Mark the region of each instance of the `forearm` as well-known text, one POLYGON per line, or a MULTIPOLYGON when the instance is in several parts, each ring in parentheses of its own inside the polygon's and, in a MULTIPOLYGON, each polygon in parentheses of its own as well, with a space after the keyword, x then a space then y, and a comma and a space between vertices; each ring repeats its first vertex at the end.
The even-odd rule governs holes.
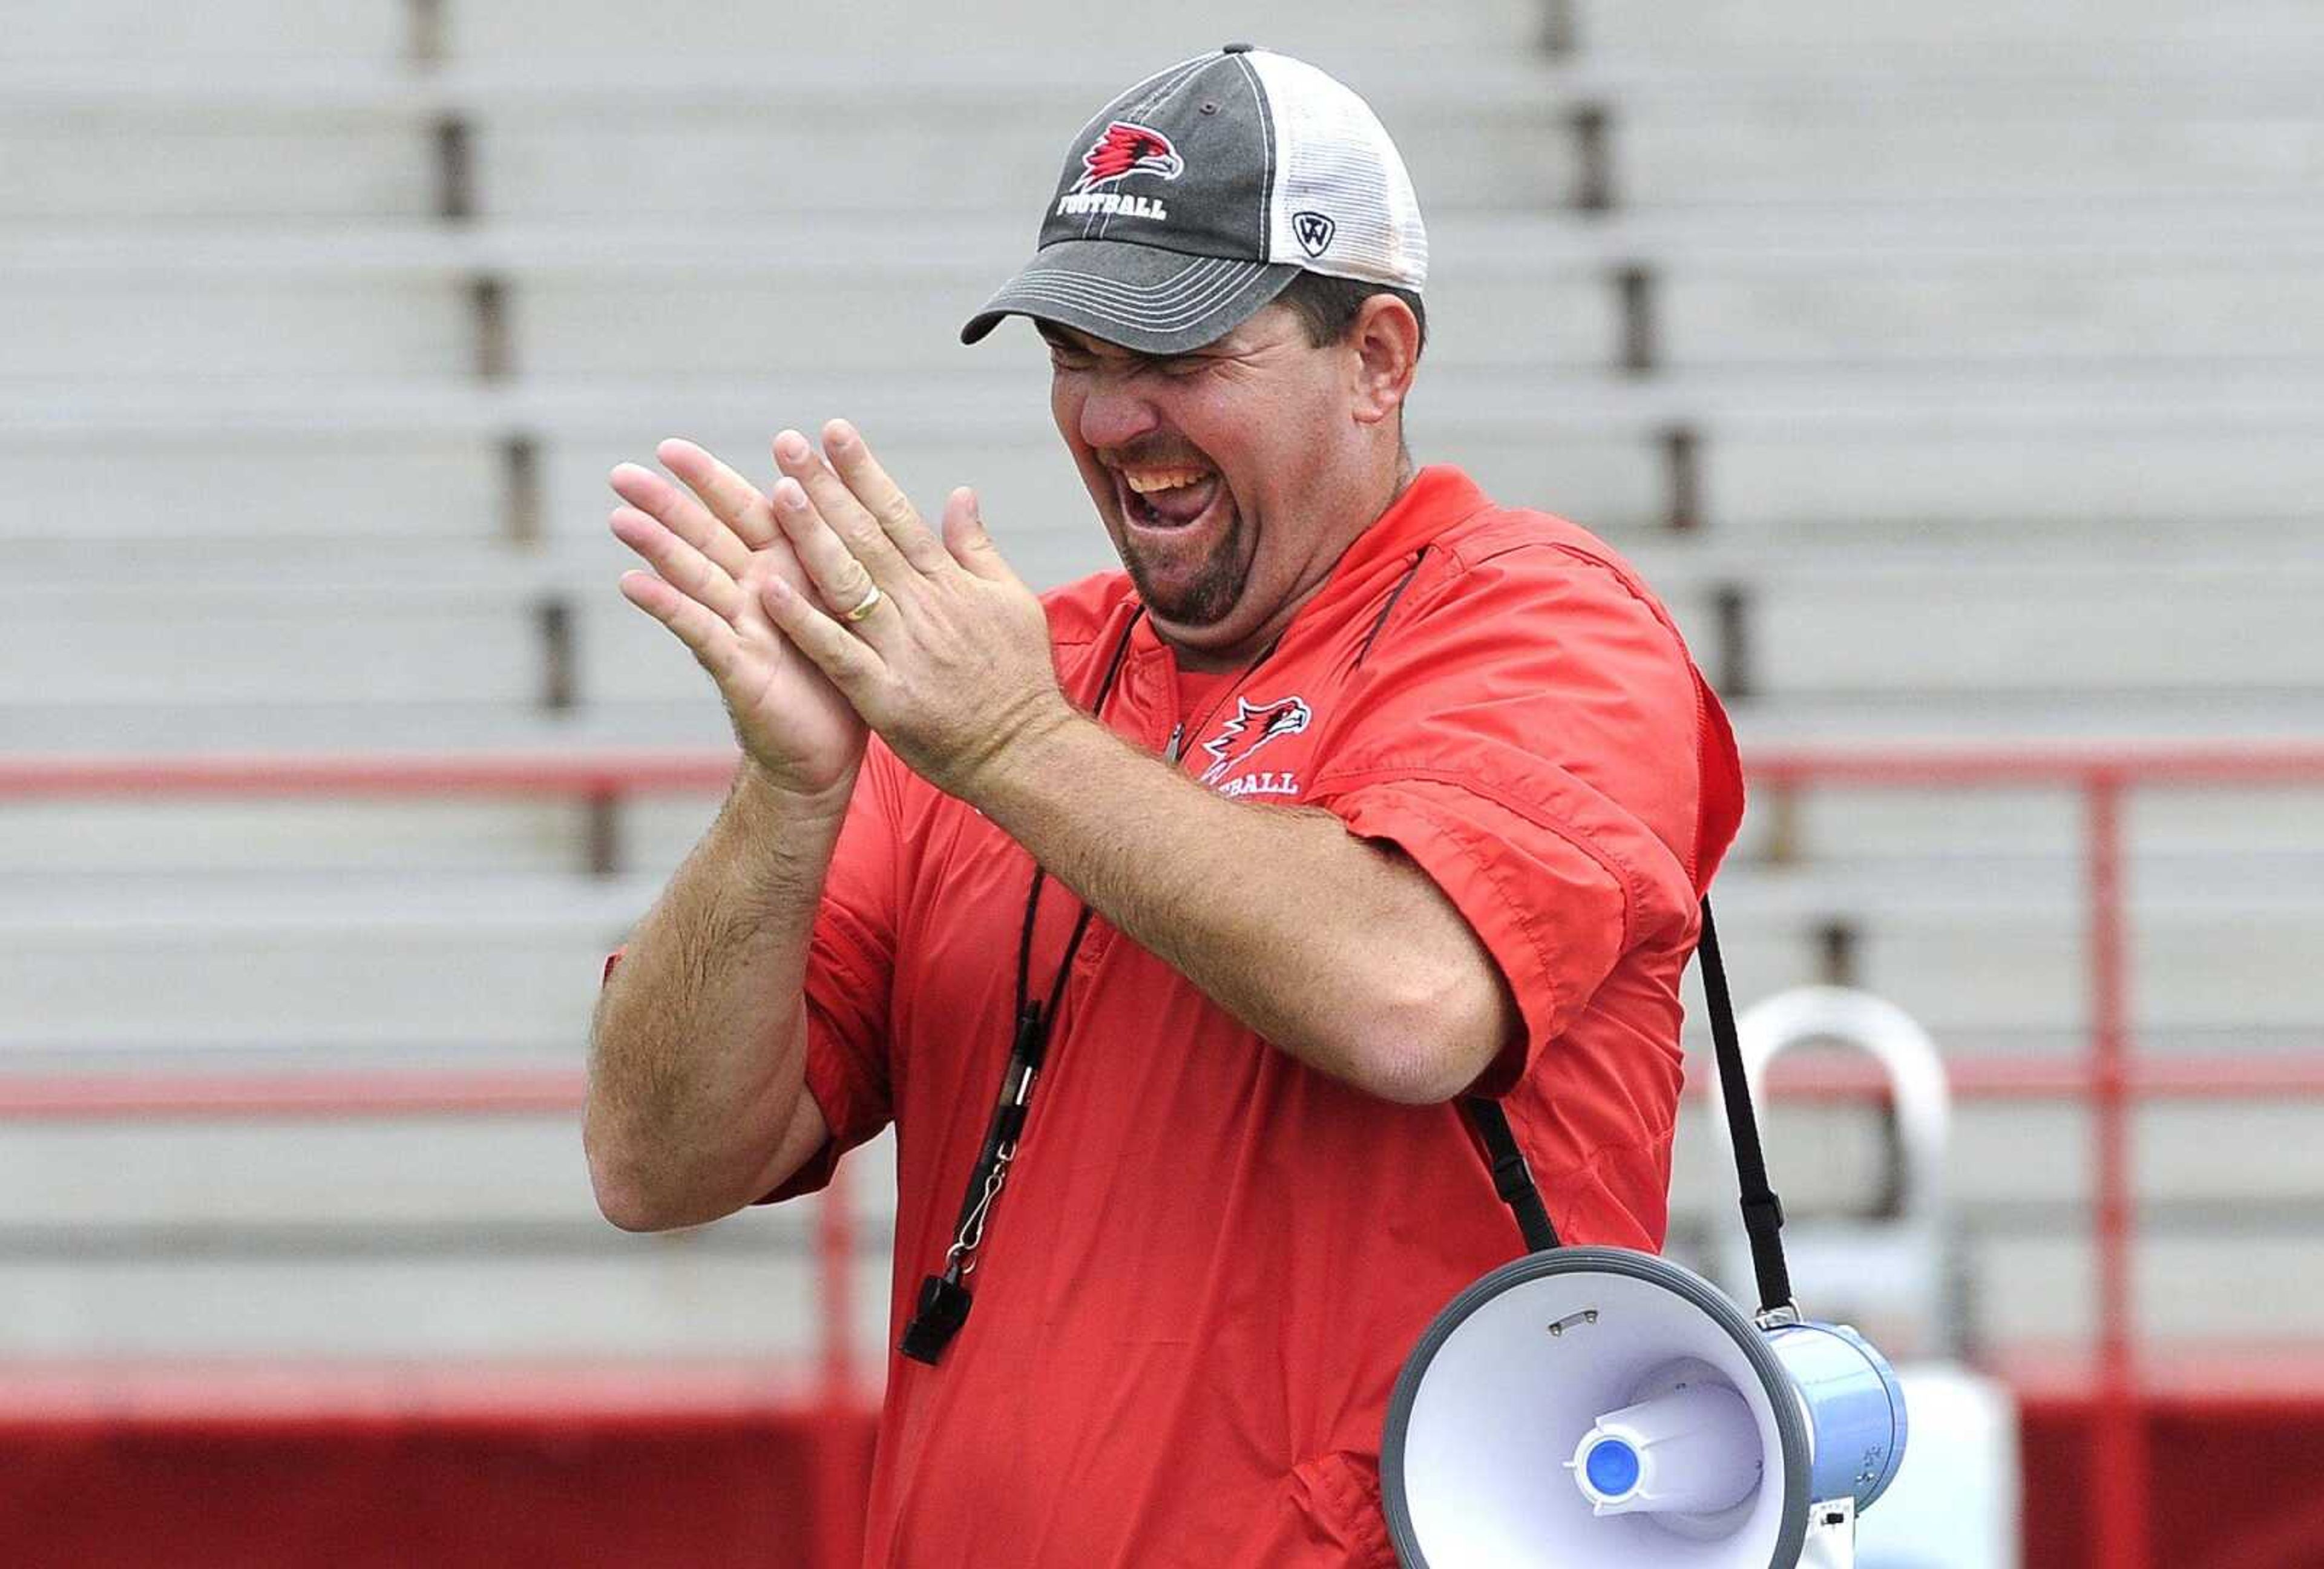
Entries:
POLYGON ((804 801, 778 792, 747 760, 724 809, 641 924, 599 998, 592 1039, 584 1140, 597 1199, 607 1217, 630 1229, 654 1229, 715 1219, 757 1197, 813 1149, 807 1136, 821 1121, 804 1089, 805 1013, 802 992, 809 940, 846 798, 804 801))
POLYGON ((1388 1099, 1425 1103, 1456 1094, 1488 1065, 1516 1021, 1515 1007, 1488 952, 1441 891, 1400 852, 1354 837, 1338 818, 1321 809, 1272 807, 1224 798, 1077 715, 1028 736, 978 785, 976 804, 1104 917, 1274 1045, 1321 1070, 1388 1099))

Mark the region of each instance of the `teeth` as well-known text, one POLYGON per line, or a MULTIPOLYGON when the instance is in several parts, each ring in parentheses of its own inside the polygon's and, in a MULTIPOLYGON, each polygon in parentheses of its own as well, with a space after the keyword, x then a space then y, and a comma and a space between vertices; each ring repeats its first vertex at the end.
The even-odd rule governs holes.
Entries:
POLYGON ((1123 470, 1126 482, 1133 492, 1142 495, 1164 490, 1179 488, 1193 485, 1206 477, 1208 471, 1198 469, 1153 469, 1139 471, 1123 470))

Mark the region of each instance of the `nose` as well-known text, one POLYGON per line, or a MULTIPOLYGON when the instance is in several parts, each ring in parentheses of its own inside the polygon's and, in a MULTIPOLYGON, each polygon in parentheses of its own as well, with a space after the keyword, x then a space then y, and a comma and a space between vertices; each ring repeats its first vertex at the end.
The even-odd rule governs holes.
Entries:
POLYGON ((1155 408, 1122 378, 1095 378, 1084 399, 1079 412, 1079 430, 1084 443, 1100 451, 1125 447, 1153 432, 1159 425, 1155 408))

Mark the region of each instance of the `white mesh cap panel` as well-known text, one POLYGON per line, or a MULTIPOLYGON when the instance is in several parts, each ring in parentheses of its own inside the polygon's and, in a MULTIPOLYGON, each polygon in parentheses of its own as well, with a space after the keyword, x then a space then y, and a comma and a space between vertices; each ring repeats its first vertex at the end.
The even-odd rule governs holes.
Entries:
POLYGON ((1303 61, 1260 50, 1235 57, 1259 75, 1275 129, 1275 174, 1268 228, 1268 259, 1320 272, 1423 291, 1427 269, 1427 243, 1417 199, 1401 155, 1368 105, 1345 85, 1303 61))

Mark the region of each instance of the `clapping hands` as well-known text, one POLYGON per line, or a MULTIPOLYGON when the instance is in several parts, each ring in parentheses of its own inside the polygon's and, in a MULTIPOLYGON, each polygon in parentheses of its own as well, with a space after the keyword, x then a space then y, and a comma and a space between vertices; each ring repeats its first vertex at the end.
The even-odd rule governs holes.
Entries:
POLYGON ((1057 687, 1040 602, 1004 561, 983 526, 973 492, 956 489, 945 505, 941 536, 930 531, 851 425, 836 420, 824 428, 822 455, 796 430, 776 437, 773 455, 782 476, 765 495, 703 448, 666 440, 656 454, 684 488, 635 464, 613 469, 611 484, 626 503, 611 515, 612 531, 653 568, 623 575, 622 594, 678 635, 715 680, 742 746, 778 786, 805 797, 844 796, 861 760, 866 730, 876 730, 906 763, 939 788, 971 800, 1018 738, 1072 714, 1057 687))

